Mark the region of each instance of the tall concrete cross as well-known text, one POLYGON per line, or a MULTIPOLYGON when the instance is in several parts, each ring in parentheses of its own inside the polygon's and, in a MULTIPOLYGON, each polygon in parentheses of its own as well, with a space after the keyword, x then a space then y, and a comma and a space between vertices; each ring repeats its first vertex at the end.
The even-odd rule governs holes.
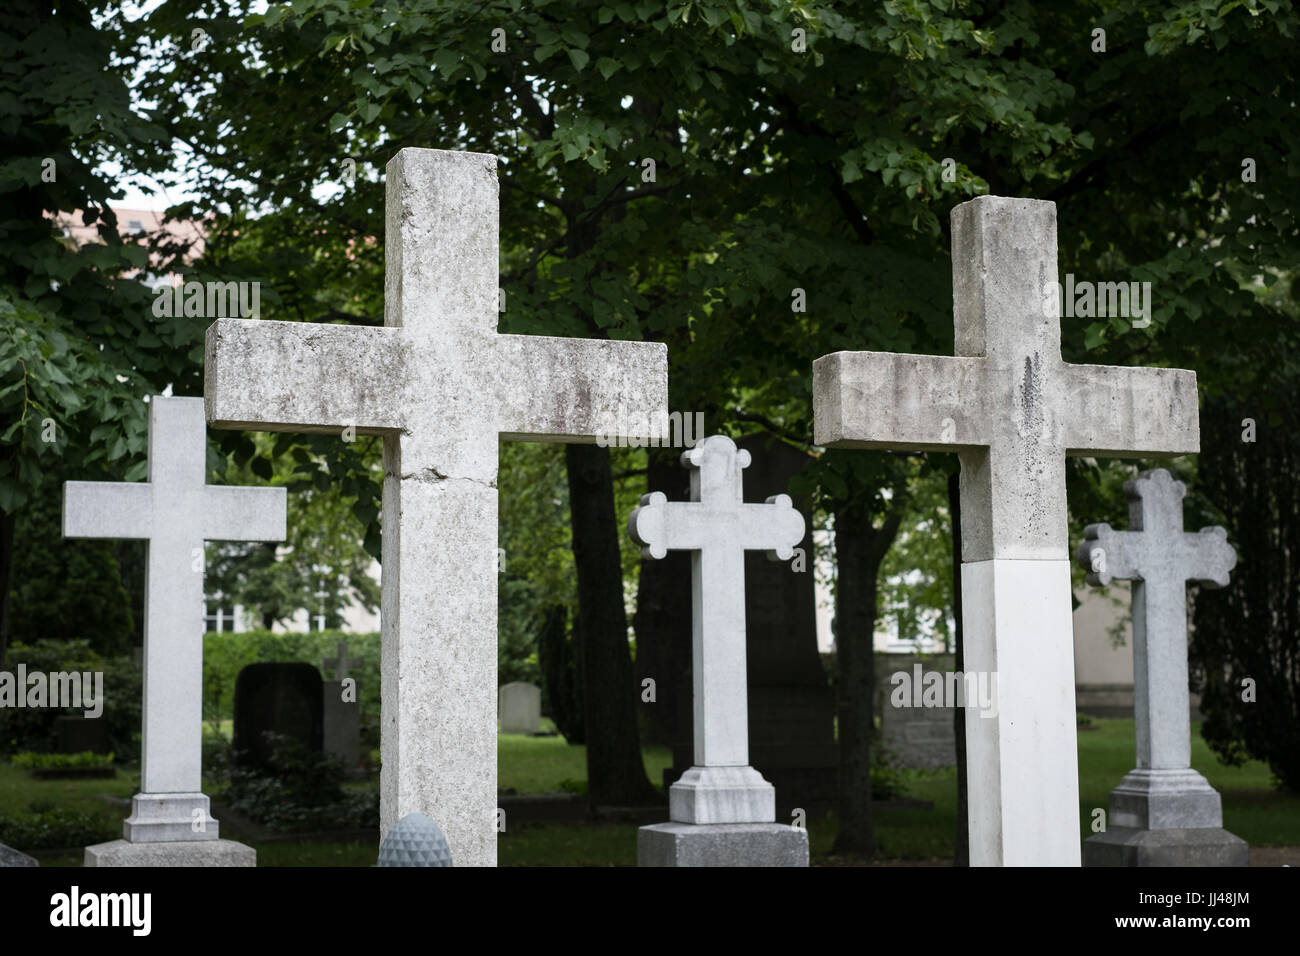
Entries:
POLYGON ((789 560, 805 532, 805 521, 785 493, 769 497, 763 505, 743 503, 742 472, 752 459, 727 436, 713 435, 682 454, 682 463, 691 469, 690 502, 669 502, 661 491, 645 495, 628 520, 628 532, 647 557, 662 559, 669 550, 690 550, 692 565, 692 663, 694 702, 694 764, 670 789, 670 821, 693 824, 768 823, 775 821, 774 789, 749 763, 748 742, 744 551, 764 550, 777 560, 789 560))
POLYGON ((493 155, 407 148, 388 163, 385 325, 379 328, 221 318, 207 332, 205 386, 209 421, 216 427, 336 433, 353 424, 357 433, 383 435, 381 828, 384 833, 408 813, 423 812, 444 830, 457 865, 494 865, 496 858, 497 469, 499 439, 594 442, 601 422, 612 420, 621 404, 647 416, 667 414, 667 358, 663 344, 498 334, 498 185, 493 155))
POLYGON ((1196 379, 1192 371, 1066 364, 1060 354, 1059 304, 1052 289, 1057 277, 1056 208, 1052 202, 984 196, 959 205, 951 212, 956 357, 841 351, 814 362, 815 441, 823 446, 957 452, 960 459, 964 660, 968 672, 996 672, 999 699, 995 717, 966 710, 971 865, 1076 865, 1080 864, 1070 576, 1064 461, 1066 455, 1127 456, 1177 455, 1200 450, 1196 379))
POLYGON ((218 823, 210 817, 208 797, 202 793, 201 756, 204 610, 203 569, 205 540, 282 541, 286 531, 286 493, 284 489, 206 485, 206 430, 203 399, 154 396, 149 405, 147 481, 139 483, 69 481, 65 485, 63 533, 66 537, 145 539, 147 555, 143 659, 144 681, 141 786, 123 830, 130 844, 218 840, 218 823), (205 824, 198 832, 192 825, 198 820, 205 824))
POLYGON ((1182 510, 1186 487, 1163 469, 1153 469, 1124 484, 1129 503, 1129 531, 1114 531, 1107 523, 1088 525, 1075 555, 1092 585, 1106 586, 1113 580, 1131 580, 1137 766, 1110 794, 1110 816, 1106 832, 1090 837, 1085 847, 1085 863, 1140 863, 1146 853, 1169 858, 1161 862, 1177 865, 1245 865, 1246 843, 1222 830, 1221 798, 1200 773, 1191 769, 1186 586, 1189 581, 1213 587, 1226 587, 1237 557, 1222 527, 1206 527, 1198 533, 1184 532, 1182 510), (1221 859, 1210 860, 1209 853, 1221 854, 1221 859), (1176 835, 1159 832, 1177 829, 1176 835))

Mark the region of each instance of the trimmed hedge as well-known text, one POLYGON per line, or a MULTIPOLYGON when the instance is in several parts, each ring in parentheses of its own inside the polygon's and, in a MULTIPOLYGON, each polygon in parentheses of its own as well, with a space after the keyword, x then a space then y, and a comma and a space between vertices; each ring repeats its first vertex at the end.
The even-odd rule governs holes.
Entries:
MULTIPOLYGON (((377 748, 379 744, 380 676, 380 633, 350 633, 339 630, 281 633, 258 629, 239 633, 206 633, 204 641, 204 687, 203 716, 206 721, 232 720, 236 678, 243 667, 256 663, 283 662, 307 662, 320 669, 322 660, 336 658, 338 642, 347 641, 350 664, 349 676, 357 682, 357 698, 361 708, 361 740, 363 748, 377 748)), ((332 681, 335 675, 332 669, 322 671, 322 676, 332 681)))

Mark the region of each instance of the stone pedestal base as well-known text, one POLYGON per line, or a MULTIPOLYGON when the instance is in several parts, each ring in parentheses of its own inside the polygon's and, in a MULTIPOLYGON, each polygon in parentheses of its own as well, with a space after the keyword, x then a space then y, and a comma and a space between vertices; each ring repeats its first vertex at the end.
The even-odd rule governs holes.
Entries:
POLYGON ((219 824, 209 813, 209 798, 201 792, 188 793, 138 793, 132 797, 132 813, 124 822, 124 840, 140 844, 150 843, 215 841, 219 839, 219 824), (197 831, 193 828, 196 821, 201 822, 202 829, 197 831))
POLYGON ((154 843, 135 843, 119 840, 86 847, 84 867, 256 867, 256 850, 233 840, 214 840, 154 843))
POLYGON ((1129 867, 1194 866, 1232 867, 1249 865, 1249 850, 1247 842, 1219 827, 1147 830, 1122 827, 1115 827, 1084 840, 1083 866, 1125 866, 1129 867))
POLYGON ((775 789, 751 766, 705 767, 693 766, 669 788, 669 817, 672 822, 693 824, 746 823, 771 823, 775 821, 775 789))
POLYGON ((638 867, 729 867, 734 866, 807 867, 810 863, 807 831, 802 828, 773 823, 721 824, 700 825, 671 822, 642 827, 638 831, 638 867))
POLYGON ((1109 796, 1109 827, 1113 829, 1131 828, 1141 830, 1188 829, 1211 829, 1222 827, 1221 798, 1200 773, 1190 769, 1163 770, 1135 769, 1126 774, 1109 796))

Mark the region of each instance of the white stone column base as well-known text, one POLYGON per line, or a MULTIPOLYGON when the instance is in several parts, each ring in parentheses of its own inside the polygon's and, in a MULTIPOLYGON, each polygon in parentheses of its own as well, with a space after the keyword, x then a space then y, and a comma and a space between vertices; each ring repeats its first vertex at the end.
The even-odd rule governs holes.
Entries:
POLYGON ((702 767, 693 766, 671 785, 669 795, 670 821, 677 823, 706 824, 775 823, 775 790, 756 769, 750 766, 702 767))
POLYGON ((140 793, 133 796, 131 814, 124 822, 124 837, 127 842, 141 844, 215 841, 219 839, 218 822, 209 812, 209 798, 201 792, 186 793, 140 793), (201 821, 202 829, 195 830, 195 821, 201 821))

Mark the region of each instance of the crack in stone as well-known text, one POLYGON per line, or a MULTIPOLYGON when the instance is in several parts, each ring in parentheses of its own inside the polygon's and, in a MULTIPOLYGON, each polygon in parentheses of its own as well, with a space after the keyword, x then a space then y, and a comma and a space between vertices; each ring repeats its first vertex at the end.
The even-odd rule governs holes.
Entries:
POLYGON ((498 490, 496 481, 485 481, 480 479, 465 477, 456 477, 445 474, 435 467, 431 468, 415 472, 405 472, 400 475, 402 480, 410 480, 426 482, 463 481, 474 483, 493 490, 498 490))

